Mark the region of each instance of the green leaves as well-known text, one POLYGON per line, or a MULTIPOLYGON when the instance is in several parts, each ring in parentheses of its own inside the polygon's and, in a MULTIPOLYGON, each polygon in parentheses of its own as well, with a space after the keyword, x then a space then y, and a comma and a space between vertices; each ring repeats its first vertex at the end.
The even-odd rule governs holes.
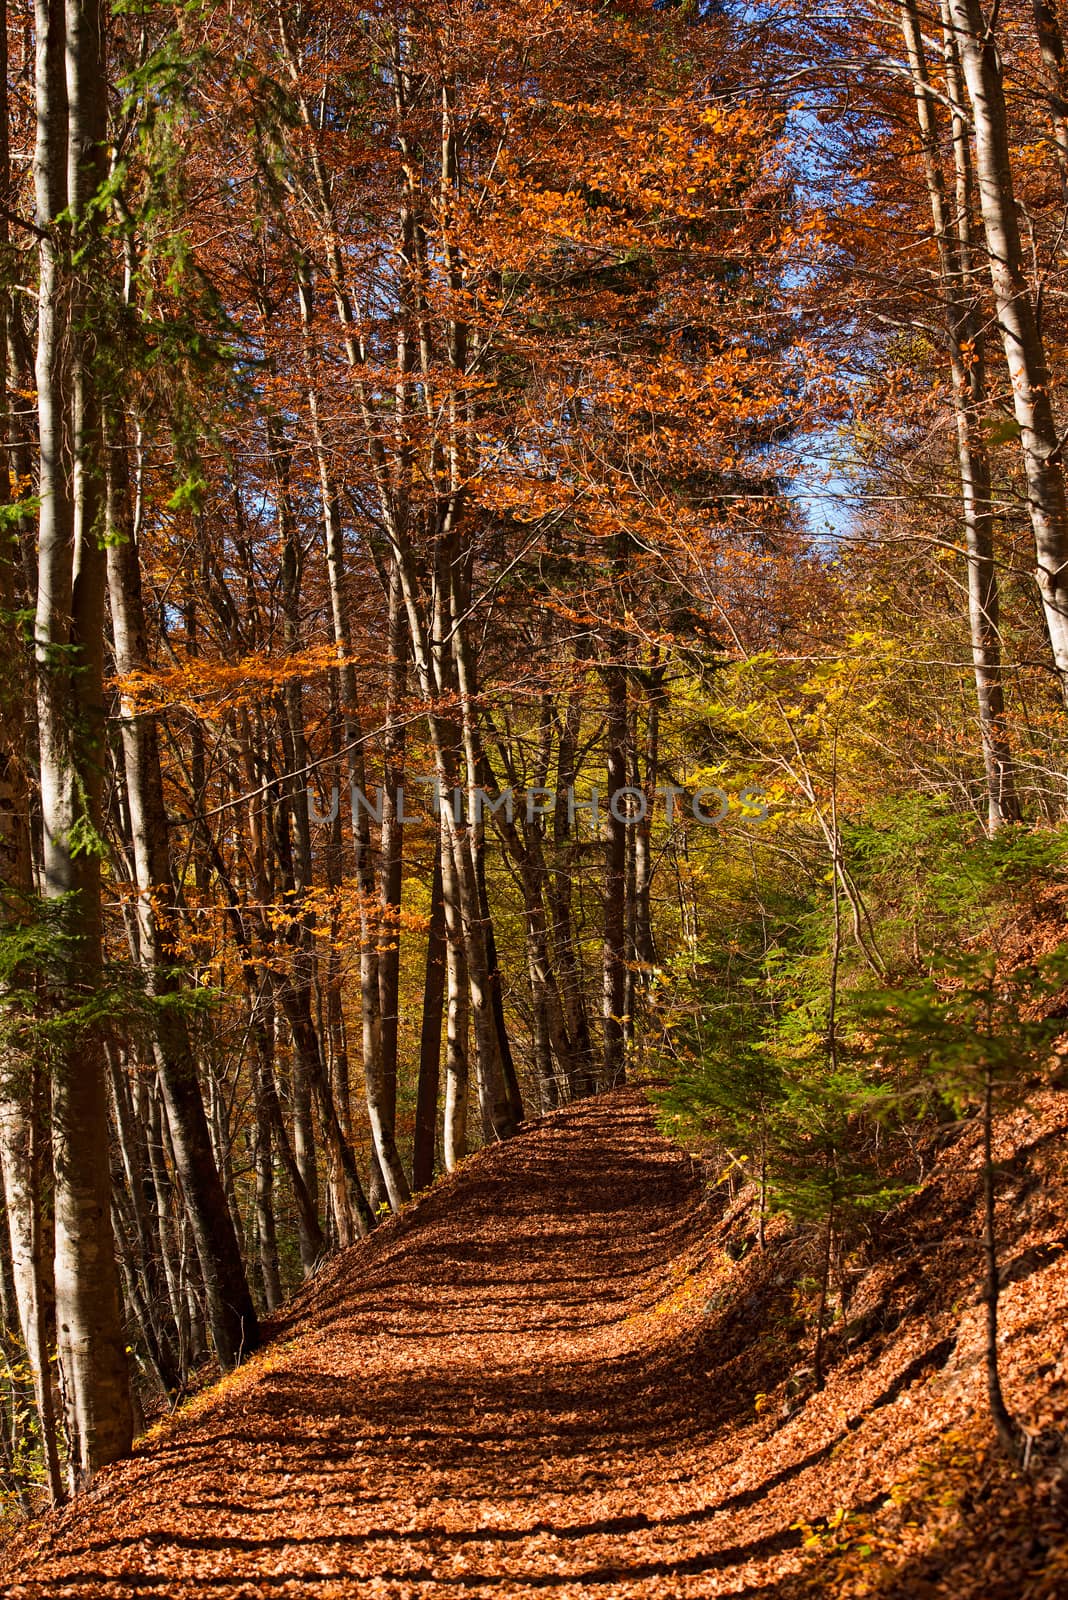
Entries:
POLYGON ((106 841, 85 814, 77 817, 68 831, 68 841, 72 858, 91 857, 101 860, 107 859, 108 847, 106 841))
POLYGON ((124 963, 107 964, 91 977, 91 987, 71 990, 70 973, 77 972, 80 937, 72 928, 77 926, 77 895, 73 893, 48 900, 26 895, 21 905, 9 907, 10 921, 0 933, 0 1058, 8 1075, 19 1072, 28 1061, 47 1067, 81 1041, 105 1036, 143 1039, 146 1046, 156 1037, 163 1017, 179 1012, 193 1020, 214 1009, 222 997, 218 991, 200 986, 154 996, 147 988, 143 972, 124 963))
POLYGON ((1032 964, 1011 966, 991 951, 942 953, 931 976, 907 986, 858 996, 854 1009, 870 1033, 876 1050, 912 1070, 901 1091, 912 1098, 941 1096, 959 1112, 976 1102, 988 1075, 1003 1096, 1018 1097, 1029 1082, 1049 1065, 1054 1046, 1066 1029, 1060 1006, 1050 1006, 1068 987, 1068 943, 1032 964))
POLYGON ((989 445, 997 446, 1018 441, 1023 433, 1020 425, 1014 418, 998 416, 986 424, 984 430, 989 445))
POLYGON ((192 472, 180 483, 167 501, 167 509, 176 513, 186 511, 196 513, 201 510, 208 486, 206 481, 200 472, 192 472))

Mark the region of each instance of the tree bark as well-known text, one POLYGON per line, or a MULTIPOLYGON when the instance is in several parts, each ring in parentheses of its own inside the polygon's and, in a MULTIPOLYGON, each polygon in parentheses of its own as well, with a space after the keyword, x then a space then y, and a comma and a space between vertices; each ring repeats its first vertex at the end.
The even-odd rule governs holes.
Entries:
POLYGON ((434 1173, 443 1009, 446 969, 446 936, 441 847, 439 836, 434 862, 421 1025, 415 1130, 413 1147, 412 1186, 417 1192, 428 1187, 433 1180, 434 1173))
POLYGON ((637 968, 637 989, 643 996, 647 995, 654 979, 656 956, 652 911, 653 865, 652 820, 659 774, 660 748, 660 727, 666 669, 660 662, 657 649, 649 672, 644 774, 639 777, 646 801, 646 813, 634 828, 635 876, 634 955, 637 968))
POLYGON ((991 1414, 999 1440, 1010 1457, 1016 1458, 1020 1441, 1020 1431, 1006 1404, 1001 1382, 998 1343, 998 1321, 1000 1290, 996 1226, 996 1172, 993 1155, 994 1085, 992 1072, 987 1068, 984 1077, 982 1110, 983 1190, 983 1246, 985 1269, 983 1291, 985 1314, 985 1336, 984 1349, 988 1396, 991 1414))
POLYGON ((1050 125, 1063 189, 1068 199, 1068 67, 1062 33, 1055 0, 1032 0, 1032 9, 1042 58, 1049 109, 1050 125))
POLYGON ((44 1254, 40 1191, 42 1179, 40 1155, 41 1125, 41 1088, 36 1068, 27 1068, 28 1082, 11 1081, 11 1068, 6 1064, 0 1079, 0 1161, 9 1232, 11 1259, 19 1321, 32 1376, 49 1492, 53 1505, 63 1503, 65 1492, 58 1451, 57 1430, 44 1308, 44 1254))
MULTIPOLYGON (((626 676, 621 666, 614 662, 604 669, 608 696, 607 757, 607 797, 609 809, 605 829, 605 857, 602 1020, 603 1036, 601 1088, 608 1091, 625 1081, 625 1037, 626 823, 617 795, 627 786, 627 754, 628 728, 626 676)), ((616 638, 612 645, 617 651, 622 647, 616 638)))
MULTIPOLYGON (((404 830, 398 792, 404 781, 406 739, 401 710, 406 688, 408 660, 407 624, 399 577, 394 569, 390 574, 388 626, 388 675, 383 747, 385 779, 382 795, 379 885, 382 909, 382 921, 378 963, 380 1034, 380 1078, 383 1109, 395 1147, 398 1074, 401 935, 400 915, 402 899, 404 830)), ((405 1190, 397 1184, 402 1201, 405 1190)))
POLYGON ((469 1090, 469 1044, 470 1000, 464 949, 463 932, 455 880, 455 864, 442 817, 440 821, 443 886, 443 904, 446 928, 446 1086, 443 1135, 443 1153, 446 1170, 451 1172, 467 1152, 467 1125, 469 1090))
POLYGON ((281 1304, 283 1296, 279 1263, 274 1205, 274 1167, 272 1143, 273 1123, 271 1112, 274 1093, 271 1032, 260 1015, 257 996, 250 1031, 254 1047, 255 1097, 254 1159, 256 1181, 256 1213, 258 1254, 265 1305, 272 1312, 281 1304))
POLYGON ((1012 174, 1006 106, 1000 58, 993 32, 986 25, 980 0, 947 0, 948 19, 959 49, 975 133, 977 179, 996 308, 1012 392, 1028 494, 1028 506, 1038 565, 1036 575, 1054 662, 1063 696, 1068 700, 1068 514, 1061 451, 1051 399, 1049 372, 1033 294, 1025 272, 1012 174))
MULTIPOLYGON (((215 1159, 187 1023, 177 1003, 182 993, 181 964, 157 724, 123 695, 121 729, 136 879, 140 953, 149 993, 158 1004, 155 1013, 155 1059, 182 1192, 200 1260, 214 1345, 223 1371, 233 1367, 259 1345, 259 1329, 235 1227, 215 1159)), ((109 440, 107 560, 116 667, 123 677, 149 666, 136 520, 130 514, 126 464, 126 441, 117 419, 112 417, 109 440)))
POLYGON ((148 1163, 147 1130, 137 1117, 124 1065, 113 1045, 108 1051, 112 1108, 123 1175, 113 1174, 112 1191, 113 1213, 128 1304, 133 1305, 163 1391, 170 1396, 180 1391, 186 1375, 182 1368, 179 1333, 161 1262, 159 1239, 149 1207, 145 1170, 148 1163), (131 1280, 137 1293, 131 1297, 131 1280), (128 1195, 123 1193, 123 1177, 128 1195))
MULTIPOLYGON (((10 1328, 20 1328, 31 1372, 49 1494, 54 1506, 66 1497, 59 1456, 45 1312, 45 1238, 41 1202, 42 1083, 38 1063, 6 1049, 0 1068, 0 1167, 10 1252, 5 1251, 4 1276, 10 1273, 16 1302, 10 1328)), ((32 871, 24 698, 27 686, 21 651, 0 678, 0 926, 5 932, 25 923, 31 913, 32 871)), ((7 249, 10 184, 7 32, 7 0, 0 0, 0 237, 0 245, 7 249)), ((0 446, 7 446, 10 436, 8 347, 11 312, 10 298, 5 285, 0 293, 0 446)), ((7 539, 0 549, 0 605, 6 615, 13 615, 21 586, 7 539)), ((9 503, 9 478, 6 456, 0 463, 0 506, 9 503)))
POLYGON ((58 1346, 72 1485, 83 1489, 99 1468, 130 1450, 133 1422, 111 1218, 104 1052, 98 1031, 78 1011, 101 987, 100 852, 101 796, 105 749, 103 703, 104 558, 101 538, 102 486, 98 407, 90 370, 86 253, 76 277, 71 261, 70 230, 90 256, 93 223, 88 207, 106 177, 102 14, 97 0, 35 0, 37 132, 34 167, 40 247, 37 377, 39 428, 40 559, 35 629, 45 892, 57 907, 64 981, 52 1001, 66 1017, 66 1041, 57 1051, 52 1080, 56 1282, 58 1346))
MULTIPOLYGON (((985 332, 971 261, 970 220, 973 202, 970 151, 961 111, 955 106, 953 135, 956 175, 956 220, 952 222, 940 160, 935 98, 932 93, 916 0, 905 0, 901 8, 901 24, 913 85, 923 162, 939 265, 939 287, 944 310, 949 351, 967 561, 970 639, 986 780, 988 829, 992 835, 1007 823, 1019 820, 1014 766, 1005 725, 999 620, 999 593, 994 553, 994 526, 989 459, 982 430, 986 405, 985 378, 985 332)), ((951 34, 947 38, 947 79, 951 100, 956 101, 957 53, 951 34)))
MULTIPOLYGON (((397 764, 403 762, 403 745, 388 739, 386 789, 383 794, 383 856, 380 882, 376 885, 366 790, 366 774, 352 646, 344 543, 338 504, 320 422, 320 411, 310 348, 315 306, 309 272, 303 271, 300 284, 302 319, 305 336, 309 412, 320 481, 334 640, 339 659, 338 676, 349 775, 357 882, 360 894, 360 973, 363 1065, 366 1102, 377 1163, 388 1204, 395 1213, 410 1197, 410 1189, 396 1143, 396 1101, 397 981, 399 973, 399 924, 382 928, 371 907, 380 892, 384 903, 400 905, 402 832, 396 805, 397 764), (384 1027, 383 997, 392 993, 391 1022, 384 1027), (392 953, 379 950, 383 934, 394 947, 392 953)), ((389 640, 391 701, 402 682, 407 655, 403 637, 404 607, 398 584, 390 600, 389 640)))
POLYGON ((573 915, 573 871, 575 858, 581 846, 575 839, 571 808, 562 797, 573 795, 576 778, 577 749, 582 710, 581 690, 577 688, 567 691, 565 713, 558 718, 556 787, 559 800, 554 815, 554 870, 547 875, 547 897, 565 1029, 570 1043, 569 1095, 577 1099, 591 1093, 595 1087, 594 1052, 580 952, 573 915))

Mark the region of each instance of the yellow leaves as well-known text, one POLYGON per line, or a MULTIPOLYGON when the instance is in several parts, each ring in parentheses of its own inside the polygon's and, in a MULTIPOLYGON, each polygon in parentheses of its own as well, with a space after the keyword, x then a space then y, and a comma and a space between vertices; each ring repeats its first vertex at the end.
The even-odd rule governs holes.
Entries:
POLYGON ((869 1533, 856 1526, 851 1528, 852 1515, 845 1507, 839 1507, 824 1520, 810 1523, 803 1517, 790 1525, 792 1530, 800 1533, 802 1537, 802 1549, 832 1557, 838 1555, 849 1549, 863 1560, 869 1559, 875 1552, 874 1544, 869 1533))
POLYGON ((247 1393, 263 1378, 284 1365, 296 1341, 289 1339, 274 1342, 266 1349, 259 1351, 215 1383, 198 1391, 165 1417, 149 1426, 137 1443, 141 1445, 153 1443, 169 1438, 184 1424, 214 1410, 220 1400, 230 1399, 247 1393))

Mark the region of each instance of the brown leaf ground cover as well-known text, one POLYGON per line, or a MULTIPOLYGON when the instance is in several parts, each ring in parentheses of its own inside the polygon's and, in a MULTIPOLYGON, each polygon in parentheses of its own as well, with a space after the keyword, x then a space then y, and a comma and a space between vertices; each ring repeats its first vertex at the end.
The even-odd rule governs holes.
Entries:
POLYGON ((641 1093, 631 1090, 562 1111, 527 1128, 514 1143, 484 1152, 371 1239, 330 1264, 293 1304, 264 1353, 160 1426, 81 1503, 32 1527, 7 1549, 0 1577, 10 1598, 230 1597, 735 1596, 766 1600, 862 1595, 1049 1600, 1068 1595, 1068 1544, 1059 1433, 1068 1423, 1064 1334, 1068 1281, 1064 1095, 1005 1122, 1000 1158, 1007 1163, 1005 1351, 1008 1396, 1034 1432, 1032 1471, 1018 1474, 992 1452, 982 1404, 976 1252, 978 1155, 968 1133, 949 1143, 930 1185, 895 1212, 834 1336, 830 1383, 821 1395, 805 1390, 811 1333, 796 1288, 800 1241, 779 1224, 767 1252, 733 1260, 750 1224, 742 1206, 716 1211, 692 1159, 659 1136, 641 1093))

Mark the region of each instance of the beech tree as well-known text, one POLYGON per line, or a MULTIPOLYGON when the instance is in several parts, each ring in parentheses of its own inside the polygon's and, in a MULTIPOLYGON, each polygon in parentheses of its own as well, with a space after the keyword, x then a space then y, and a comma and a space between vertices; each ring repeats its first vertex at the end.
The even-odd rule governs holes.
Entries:
POLYGON ((1063 594, 1068 572, 1068 514, 1060 439, 1054 417, 1050 371, 1033 290, 1025 270, 1014 187, 1005 98, 994 20, 988 21, 978 0, 948 0, 946 18, 959 52, 974 128, 977 182, 993 292, 1009 378, 1027 485, 1028 508, 1035 541, 1037 577, 1053 657, 1064 691, 1068 695, 1068 609, 1063 594))
POLYGON ((1056 255, 1065 212, 1064 53, 1056 6, 770 6, 435 1, 350 12, 330 2, 210 9, 9 2, 0 151, 0 596, 5 642, 0 701, 3 1261, 5 1332, 27 1351, 47 1483, 56 1499, 129 1449, 137 1406, 172 1405, 207 1363, 233 1368, 289 1291, 484 1143, 512 1138, 524 1119, 669 1066, 756 1198, 758 1237, 786 1192, 820 1269, 819 1350, 843 1251, 886 1186, 851 994, 865 981, 922 984, 943 911, 885 881, 886 839, 940 883, 932 837, 956 871, 1063 819, 1065 509, 1057 376, 1066 348, 1056 255), (848 488, 827 532, 813 458, 826 447, 848 488))
POLYGON ((34 631, 44 894, 56 907, 56 969, 47 1003, 61 1023, 51 1064, 52 1159, 55 1177, 55 1283, 57 1334, 72 1482, 82 1488, 98 1468, 128 1451, 132 1417, 110 1215, 107 1106, 101 1016, 101 872, 104 763, 103 678, 105 588, 101 404, 94 376, 88 322, 90 310, 84 263, 98 257, 96 199, 106 176, 104 17, 98 4, 44 0, 35 8, 37 135, 34 162, 39 258, 37 375, 39 447, 39 574, 34 631))

